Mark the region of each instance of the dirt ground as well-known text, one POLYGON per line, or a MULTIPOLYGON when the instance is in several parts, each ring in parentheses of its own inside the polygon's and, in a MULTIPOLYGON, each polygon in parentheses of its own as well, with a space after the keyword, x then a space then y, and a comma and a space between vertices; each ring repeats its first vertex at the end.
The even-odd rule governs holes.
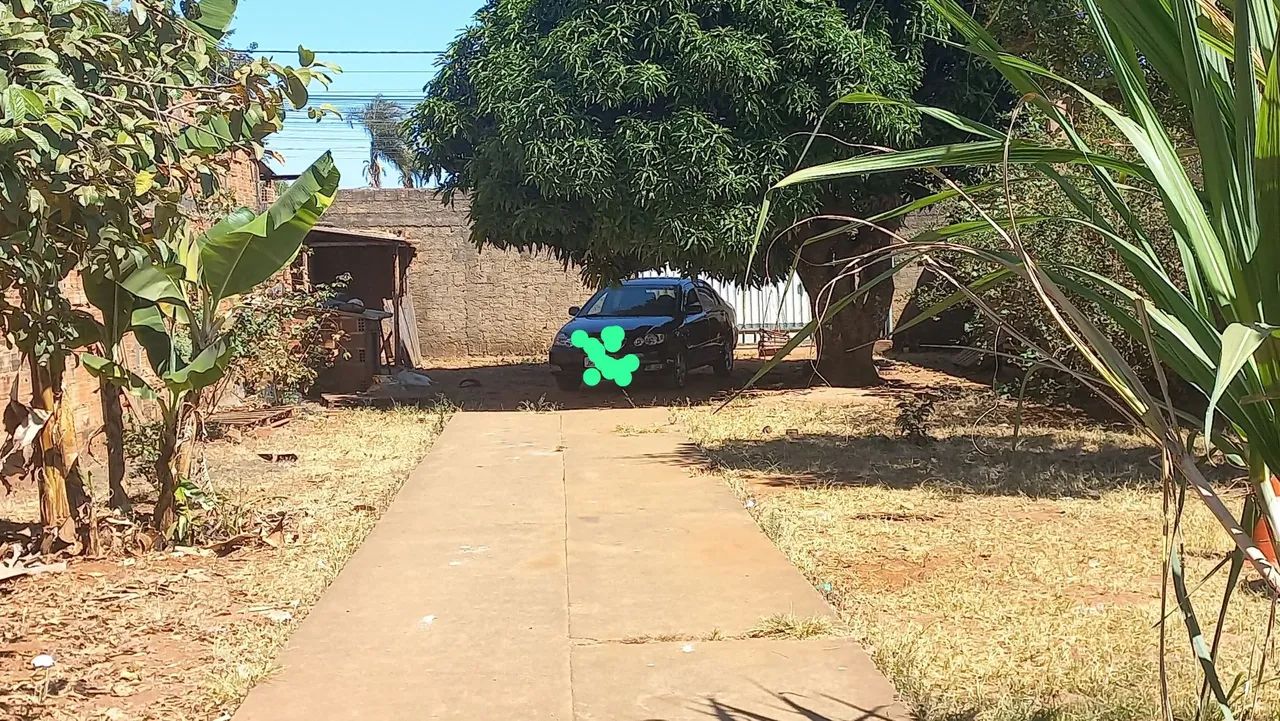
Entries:
MULTIPOLYGON (((687 461, 725 478, 752 511, 762 529, 828 598, 923 720, 1025 721, 1029 719, 1146 719, 1158 717, 1162 497, 1150 444, 1126 428, 1098 423, 1070 409, 1031 407, 1021 412, 983 386, 903 362, 885 366, 886 387, 869 390, 814 389, 755 395, 721 410, 693 407, 674 410, 671 419, 696 441, 687 461), (898 423, 916 417, 917 438, 905 439, 898 423), (934 398, 932 413, 917 414, 921 395, 934 398)), ((1280 706, 1276 681, 1237 676, 1267 648, 1268 600, 1249 590, 1247 570, 1223 629, 1221 663, 1235 708, 1273 719, 1280 706)), ((1230 549, 1230 540, 1202 507, 1190 499, 1182 537, 1197 612, 1207 638, 1212 639, 1227 574, 1209 575, 1230 549)), ((1184 624, 1176 612, 1169 616, 1167 656, 1177 718, 1192 719, 1200 685, 1184 624)), ((1238 507, 1242 496, 1228 468, 1214 473, 1231 505, 1238 507)))
MULTIPOLYGON (((529 357, 468 358, 455 361, 428 360, 424 372, 437 383, 431 390, 442 394, 459 407, 472 410, 506 410, 535 409, 547 405, 562 409, 649 407, 678 407, 702 405, 718 405, 743 389, 765 362, 757 357, 755 348, 740 348, 734 370, 728 378, 716 377, 708 367, 690 371, 686 389, 672 389, 662 376, 640 374, 626 390, 605 382, 598 387, 567 391, 557 388, 545 359, 529 357)), ((810 389, 822 383, 813 372, 810 348, 802 347, 745 393, 744 397, 781 394, 815 398, 820 402, 838 402, 841 398, 861 395, 862 391, 828 388, 810 389)), ((926 387, 941 375, 926 368, 879 358, 878 363, 882 371, 894 370, 886 377, 887 385, 876 391, 884 393, 926 387)))
MULTIPOLYGON (((681 392, 644 378, 625 391, 609 387, 560 392, 541 359, 492 359, 438 364, 427 371, 450 402, 471 410, 663 406, 694 442, 681 460, 729 482, 770 538, 829 600, 924 721, 1131 720, 1157 717, 1161 552, 1161 497, 1150 448, 1142 437, 1068 409, 1031 406, 1020 410, 982 385, 903 360, 881 360, 885 385, 872 389, 813 388, 810 363, 791 360, 727 407, 721 408, 761 365, 745 353, 729 380, 698 370, 681 392)), ((0 718, 49 719, 217 718, 272 668, 274 652, 355 548, 441 426, 445 410, 339 411, 299 421, 266 438, 210 447, 210 464, 223 495, 263 518, 286 514, 286 545, 278 549, 261 544, 221 557, 199 552, 73 563, 68 572, 0 584, 0 718), (30 667, 33 655, 52 653, 58 662, 47 678, 30 667), (296 464, 264 463, 257 452, 298 451, 296 464)), ((1270 647, 1261 633, 1271 605, 1241 583, 1223 629, 1222 665, 1237 709, 1252 707, 1256 717, 1274 717, 1280 705, 1277 681, 1237 678, 1235 672, 1270 647)), ((1210 573, 1229 547, 1224 533, 1193 503, 1185 521, 1183 540, 1200 623, 1212 638, 1226 575, 1210 573)), ((1169 672, 1179 718, 1191 718, 1199 686, 1181 619, 1173 613, 1168 624, 1169 672)), ((30 521, 32 497, 0 497, 0 519, 30 521)), ((1241 498, 1228 470, 1214 474, 1232 504, 1241 498)), ((615 432, 642 433, 652 429, 618 427, 615 432)))
MULTIPOLYGON (((426 409, 312 411, 283 428, 238 442, 215 442, 207 446, 208 487, 220 496, 218 521, 229 529, 251 527, 250 537, 235 549, 181 548, 169 552, 71 562, 67 571, 0 582, 0 719, 224 719, 255 682, 271 671, 277 650, 359 544, 443 426, 448 408, 426 409), (47 674, 31 667, 34 656, 49 653, 56 661, 47 674), (296 453, 297 462, 271 462, 257 454, 296 453)), ((0 498, 0 533, 15 533, 32 520, 36 500, 30 487, 0 498)))

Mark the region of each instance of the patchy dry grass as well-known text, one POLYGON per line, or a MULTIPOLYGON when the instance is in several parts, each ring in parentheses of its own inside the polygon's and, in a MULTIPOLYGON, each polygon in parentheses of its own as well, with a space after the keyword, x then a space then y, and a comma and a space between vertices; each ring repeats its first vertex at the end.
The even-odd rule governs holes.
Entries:
POLYGON ((614 433, 626 437, 661 433, 667 430, 667 427, 662 425, 650 425, 646 426, 624 425, 617 425, 614 429, 614 433))
POLYGON ((767 638, 806 639, 833 635, 836 631, 836 626, 830 618, 821 616, 801 617, 788 613, 786 614, 777 614, 764 618, 745 635, 751 638, 767 638))
MULTIPOLYGON (((228 505, 258 514, 287 513, 286 533, 297 538, 278 549, 263 546, 244 548, 220 559, 206 553, 150 554, 136 558, 75 562, 69 572, 17 580, 0 588, 0 707, 1 718, 80 719, 225 719, 255 683, 271 672, 279 648, 367 534, 442 427, 450 409, 440 409, 344 410, 307 416, 265 437, 210 444, 207 453, 213 485, 228 505), (29 669, 32 655, 49 652, 58 660, 48 701, 38 704, 40 679, 29 669), (263 462, 258 452, 287 452, 298 454, 297 463, 263 462)), ((11 497, 3 508, 12 516, 18 506, 11 497)))
MULTIPOLYGON (((717 414, 693 407, 675 413, 720 475, 743 497, 756 500, 752 511, 763 530, 828 598, 923 720, 1020 721, 1031 719, 1146 719, 1159 717, 1157 661, 1161 554, 1161 497, 1148 446, 1136 435, 1052 410, 1031 409, 1014 448, 1012 408, 980 389, 955 386, 939 400, 925 439, 915 444, 897 437, 895 425, 902 390, 751 398, 717 414)), ((1224 629, 1222 661, 1228 686, 1247 661, 1261 653, 1269 603, 1243 589, 1237 592, 1224 629)), ((1226 554, 1230 542, 1205 510, 1193 504, 1184 523, 1189 577, 1199 580, 1226 554)), ((1169 672, 1180 719, 1193 717, 1199 679, 1180 616, 1169 623, 1169 672)), ((1221 572, 1194 594, 1200 620, 1211 639, 1226 577, 1221 572)), ((1273 680, 1259 691, 1257 715, 1273 718, 1280 710, 1280 695, 1273 680)))

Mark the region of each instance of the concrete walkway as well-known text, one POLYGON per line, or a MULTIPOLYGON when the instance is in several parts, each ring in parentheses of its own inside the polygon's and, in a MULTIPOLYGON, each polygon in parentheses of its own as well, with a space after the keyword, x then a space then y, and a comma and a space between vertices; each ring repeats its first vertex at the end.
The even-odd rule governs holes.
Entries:
POLYGON ((620 436, 617 426, 643 427, 665 422, 665 409, 571 411, 558 413, 466 412, 456 415, 369 537, 298 629, 282 654, 280 672, 254 689, 235 717, 236 721, 421 721, 677 721, 708 719, 743 721, 908 719, 889 685, 854 642, 844 639, 772 640, 743 637, 770 614, 831 615, 828 605, 761 533, 730 491, 712 476, 691 474, 679 459, 690 451, 682 436, 667 432, 620 436))

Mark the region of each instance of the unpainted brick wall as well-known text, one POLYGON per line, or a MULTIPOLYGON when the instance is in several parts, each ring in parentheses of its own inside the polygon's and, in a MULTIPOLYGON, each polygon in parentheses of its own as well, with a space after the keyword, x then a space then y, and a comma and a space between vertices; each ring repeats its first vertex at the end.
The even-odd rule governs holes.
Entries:
MULTIPOLYGON (((64 376, 63 398, 73 409, 77 431, 82 435, 97 428, 101 422, 101 413, 97 390, 98 382, 73 361, 73 366, 64 376)), ((18 397, 24 404, 31 402, 30 367, 16 351, 12 349, 0 337, 0 390, 6 403, 15 378, 18 382, 18 397)), ((74 274, 60 285, 61 292, 75 307, 86 311, 93 312, 84 295, 82 286, 78 275, 74 274)), ((128 353, 139 351, 136 344, 126 341, 123 352, 128 353)))
POLYGON ((476 248, 469 239, 468 200, 460 195, 453 206, 445 206, 430 189, 364 189, 341 191, 325 217, 325 222, 351 230, 370 230, 402 236, 416 247, 417 255, 408 272, 409 292, 413 299, 422 353, 428 358, 541 354, 546 350, 556 331, 568 320, 567 308, 584 302, 594 290, 583 284, 577 268, 568 268, 548 254, 476 248))
MULTIPOLYGON (((99 383, 73 360, 73 365, 64 376, 64 399, 74 410, 77 432, 82 438, 94 432, 101 424, 101 408, 97 392, 99 383)), ((258 163, 245 154, 233 158, 222 183, 232 194, 237 204, 256 209, 260 209, 274 200, 274 190, 262 181, 258 163)), ((6 403, 15 378, 19 381, 19 399, 26 403, 31 401, 30 369, 19 354, 0 337, 0 403, 6 403)), ((97 315, 97 311, 88 304, 78 275, 74 273, 60 285, 61 292, 75 307, 97 315)), ((131 367, 149 374, 142 348, 130 337, 122 343, 122 353, 131 367)))

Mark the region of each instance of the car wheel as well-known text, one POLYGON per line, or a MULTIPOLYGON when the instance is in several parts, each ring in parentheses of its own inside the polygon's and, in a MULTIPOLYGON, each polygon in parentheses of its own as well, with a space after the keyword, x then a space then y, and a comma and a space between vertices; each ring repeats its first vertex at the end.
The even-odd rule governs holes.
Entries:
POLYGON ((566 372, 553 374, 557 386, 562 390, 571 391, 580 389, 581 383, 581 377, 575 374, 566 372))
POLYGON ((722 351, 722 355, 713 365, 714 372, 717 376, 724 377, 730 376, 734 367, 734 350, 732 344, 727 342, 722 351))
POLYGON ((685 351, 681 350, 677 354, 673 368, 671 372, 671 383, 674 388, 683 389, 687 383, 688 370, 687 356, 685 351))

